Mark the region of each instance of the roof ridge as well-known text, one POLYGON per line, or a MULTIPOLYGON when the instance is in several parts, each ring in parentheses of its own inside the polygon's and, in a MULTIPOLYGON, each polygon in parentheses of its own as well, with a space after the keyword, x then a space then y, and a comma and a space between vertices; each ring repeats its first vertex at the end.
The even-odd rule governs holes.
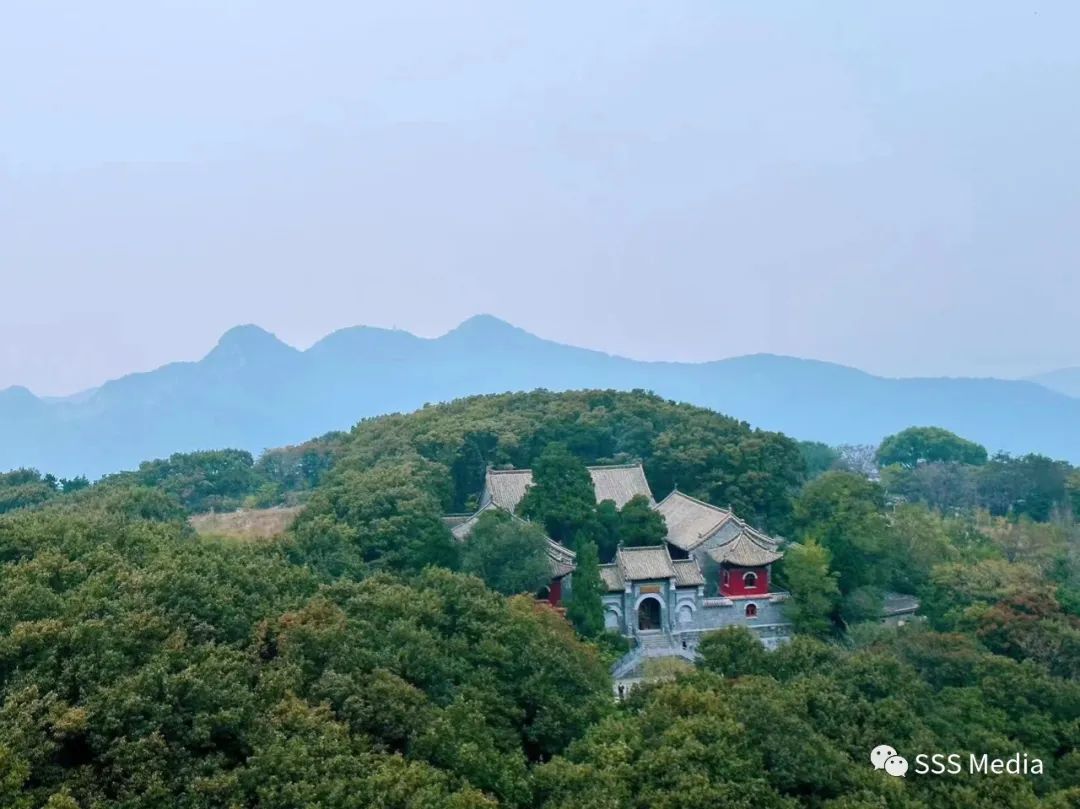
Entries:
MULTIPOLYGON (((639 461, 640 462, 615 464, 601 464, 585 465, 588 470, 632 469, 643 469, 643 463, 639 461)), ((531 467, 520 468, 514 467, 506 469, 500 469, 489 467, 486 471, 491 474, 502 474, 531 472, 533 471, 531 467)))
POLYGON ((768 543, 764 543, 750 533, 741 531, 730 538, 728 541, 716 546, 719 548, 723 548, 733 544, 741 538, 744 538, 755 545, 762 550, 771 551, 775 550, 775 547, 770 547, 768 543))
POLYGON ((747 532, 751 537, 751 539, 759 539, 769 544, 776 545, 780 544, 778 540, 751 525, 746 521, 733 514, 743 532, 747 532))
POLYGON ((727 512, 725 516, 711 526, 705 531, 698 534, 698 539, 704 539, 713 536, 715 532, 729 521, 733 519, 738 520, 738 518, 731 512, 727 512))
POLYGON ((665 502, 673 496, 678 495, 683 498, 704 506, 711 509, 722 512, 727 515, 735 516, 734 512, 730 509, 726 509, 695 497, 689 495, 675 488, 661 503, 665 502))

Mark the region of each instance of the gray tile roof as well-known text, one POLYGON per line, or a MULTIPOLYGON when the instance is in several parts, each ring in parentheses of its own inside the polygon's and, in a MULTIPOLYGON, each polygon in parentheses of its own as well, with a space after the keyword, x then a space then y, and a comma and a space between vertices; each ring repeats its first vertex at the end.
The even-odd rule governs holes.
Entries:
POLYGON ((728 521, 735 518, 731 512, 688 496, 676 490, 658 504, 656 508, 664 517, 668 532, 667 541, 684 551, 691 551, 705 541, 728 521))
POLYGON ((510 512, 514 512, 526 491, 532 484, 532 471, 528 469, 499 470, 489 469, 486 475, 484 493, 481 501, 483 506, 491 503, 510 512))
MULTIPOLYGON (((635 495, 644 495, 651 504, 655 502, 640 463, 622 465, 594 466, 588 468, 598 503, 604 500, 613 500, 620 509, 635 495)), ((532 469, 495 470, 489 469, 486 476, 482 504, 492 503, 510 512, 514 512, 533 481, 532 469)))
POLYGON ((776 561, 781 558, 783 554, 777 550, 777 544, 758 533, 744 528, 729 541, 707 551, 707 555, 718 563, 725 563, 745 567, 754 567, 766 565, 776 561))
POLYGON ((676 574, 666 545, 628 548, 620 548, 617 552, 616 560, 623 578, 630 581, 665 579, 675 578, 676 574))
POLYGON ((622 592, 624 589, 624 582, 618 565, 614 563, 599 566, 601 578, 605 586, 606 592, 622 592))
POLYGON ((650 504, 655 502, 641 463, 633 464, 588 467, 598 503, 608 499, 614 501, 616 506, 621 509, 629 500, 638 495, 646 497, 650 504))
POLYGON ((481 508, 476 512, 462 519, 458 519, 460 515, 450 515, 443 518, 444 522, 449 524, 450 519, 454 520, 454 524, 449 526, 452 536, 459 541, 463 541, 470 536, 480 516, 487 511, 496 507, 490 504, 481 508))
POLYGON ((916 612, 920 608, 920 603, 917 597, 910 595, 891 592, 885 592, 883 600, 883 614, 887 616, 908 614, 916 612))
POLYGON ((705 580, 699 565, 696 559, 688 559, 686 560, 674 560, 672 564, 675 571, 675 587, 687 587, 704 585, 705 580))
POLYGON ((559 578, 573 572, 576 566, 576 555, 572 550, 549 538, 548 539, 548 556, 552 566, 552 572, 553 578, 559 578))

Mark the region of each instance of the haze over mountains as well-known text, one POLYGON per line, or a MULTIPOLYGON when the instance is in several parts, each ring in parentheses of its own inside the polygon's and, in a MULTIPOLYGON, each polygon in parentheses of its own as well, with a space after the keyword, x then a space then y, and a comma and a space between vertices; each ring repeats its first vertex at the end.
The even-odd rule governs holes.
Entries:
MULTIPOLYGON (((94 477, 179 451, 236 447, 258 452, 352 426, 358 419, 473 394, 538 388, 645 388, 672 399, 703 405, 794 437, 831 443, 877 443, 883 436, 911 425, 942 425, 991 448, 1017 453, 1038 452, 1080 463, 1080 400, 1032 381, 951 378, 891 379, 824 362, 769 355, 745 356, 705 363, 642 362, 544 340, 491 316, 476 316, 436 340, 421 338, 402 331, 357 327, 334 332, 304 352, 291 347, 254 325, 230 329, 203 360, 170 364, 150 372, 129 375, 73 397, 43 400, 22 387, 0 391, 0 469, 30 466, 62 476, 82 474, 94 477)), ((1068 391, 1069 377, 1044 381, 1068 391)))
POLYGON ((1080 367, 1072 367, 1059 369, 1028 377, 1028 380, 1068 396, 1080 398, 1080 367))

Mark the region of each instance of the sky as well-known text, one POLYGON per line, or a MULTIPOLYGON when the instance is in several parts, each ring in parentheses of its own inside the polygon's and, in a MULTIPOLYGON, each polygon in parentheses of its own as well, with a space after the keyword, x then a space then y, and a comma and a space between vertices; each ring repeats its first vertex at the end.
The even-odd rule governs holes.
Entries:
POLYGON ((829 360, 885 375, 1024 375, 1080 363, 1075 311, 1080 295, 1080 47, 1080 4, 972 2, 562 2, 275 2, 271 0, 8 0, 0 14, 0 386, 19 384, 45 396, 71 393, 127 373, 204 355, 230 326, 255 322, 302 349, 337 328, 366 323, 435 337, 475 313, 491 313, 544 337, 642 359, 705 360, 763 351, 829 360))

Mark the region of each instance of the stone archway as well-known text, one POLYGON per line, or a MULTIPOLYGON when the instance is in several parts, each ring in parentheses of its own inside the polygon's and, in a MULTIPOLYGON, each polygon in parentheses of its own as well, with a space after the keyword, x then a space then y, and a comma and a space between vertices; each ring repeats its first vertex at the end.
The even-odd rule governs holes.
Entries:
POLYGON ((651 596, 642 599, 638 606, 638 629, 643 631, 658 630, 662 629, 662 605, 660 600, 656 597, 651 596))

